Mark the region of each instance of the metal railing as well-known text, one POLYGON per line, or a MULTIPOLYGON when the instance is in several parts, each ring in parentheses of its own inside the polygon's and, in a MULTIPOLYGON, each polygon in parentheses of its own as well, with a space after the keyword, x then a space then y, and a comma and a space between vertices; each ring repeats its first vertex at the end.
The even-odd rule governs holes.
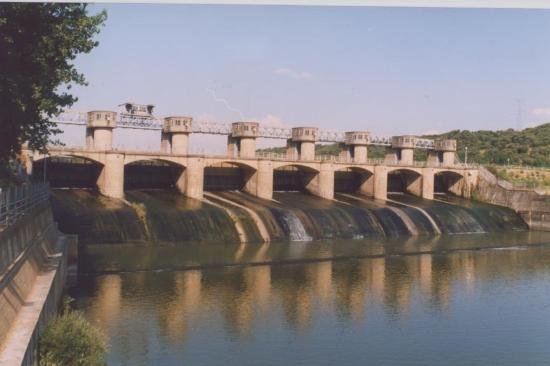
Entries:
POLYGON ((0 231, 13 224, 19 219, 27 214, 40 204, 48 200, 49 196, 49 183, 33 183, 19 186, 8 187, 4 189, 0 189, 0 231))
MULTIPOLYGON (((117 127, 120 128, 150 130, 161 130, 163 126, 163 119, 152 116, 146 117, 119 113, 117 116, 117 127)), ((231 123, 208 121, 193 121, 192 128, 193 133, 221 135, 227 135, 231 134, 231 123)), ((69 110, 51 118, 51 122, 64 125, 78 125, 85 126, 87 123, 87 112, 82 112, 69 110)), ((260 125, 256 137, 274 139, 289 139, 292 135, 292 129, 289 127, 284 127, 266 126, 260 125)), ((324 129, 319 129, 319 133, 318 142, 324 142, 341 143, 345 141, 345 132, 336 130, 324 129)), ((369 141, 369 145, 391 146, 391 136, 379 136, 371 135, 369 141)), ((420 138, 415 139, 415 148, 424 149, 434 149, 434 141, 430 139, 420 138)))
MULTIPOLYGON (((255 155, 251 157, 245 157, 239 156, 236 152, 223 154, 195 154, 197 153, 177 155, 183 157, 225 158, 232 159, 243 159, 247 160, 260 159, 265 159, 277 161, 302 162, 327 162, 351 164, 382 165, 394 166, 415 167, 420 168, 424 167, 439 168, 477 168, 479 165, 475 163, 464 163, 457 161, 451 164, 440 162, 414 161, 411 163, 395 159, 379 158, 370 158, 365 161, 355 161, 351 156, 329 155, 316 155, 311 159, 307 160, 301 159, 296 155, 281 153, 260 151, 256 151, 255 155)), ((117 151, 124 154, 130 154, 148 156, 174 156, 173 154, 159 151, 139 150, 119 150, 115 148, 109 151, 117 151)), ((71 152, 80 153, 100 153, 105 151, 88 149, 81 147, 56 147, 50 148, 50 152, 66 152, 69 156, 71 152)))

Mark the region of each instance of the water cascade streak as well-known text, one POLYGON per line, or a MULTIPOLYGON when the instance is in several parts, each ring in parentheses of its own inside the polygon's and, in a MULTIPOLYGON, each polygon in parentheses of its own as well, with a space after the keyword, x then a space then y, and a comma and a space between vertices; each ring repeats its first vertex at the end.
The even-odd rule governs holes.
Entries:
MULTIPOLYGON (((383 235, 391 230, 386 230, 383 224, 376 215, 376 213, 367 211, 362 208, 336 201, 323 199, 302 193, 286 192, 274 192, 274 198, 283 209, 291 208, 297 214, 313 237, 317 239, 323 238, 327 239, 332 238, 355 238, 359 237, 383 235)), ((406 235, 408 231, 402 221, 393 213, 391 213, 393 219, 396 219, 398 228, 392 232, 398 231, 406 235)))
POLYGON ((484 204, 449 196, 443 196, 445 202, 441 199, 431 200, 425 200, 414 196, 401 194, 399 195, 392 195, 388 198, 403 204, 408 204, 423 209, 430 214, 437 223, 443 233, 458 234, 493 232, 505 230, 525 230, 526 226, 519 216, 509 209, 488 204, 484 204))
MULTIPOLYGON (((271 240, 270 235, 264 223, 257 213, 250 209, 245 206, 233 201, 230 201, 224 198, 220 195, 216 195, 215 193, 211 192, 205 192, 205 197, 210 199, 208 202, 212 203, 212 200, 217 200, 225 203, 229 205, 233 205, 245 211, 250 215, 260 234, 263 242, 270 242, 271 240)), ((237 216, 235 223, 242 226, 238 217, 237 216)))
POLYGON ((382 201, 376 201, 360 195, 342 193, 338 193, 335 197, 339 202, 344 202, 353 206, 361 208, 365 212, 374 216, 378 222, 382 231, 382 235, 389 236, 393 236, 419 234, 430 234, 434 233, 433 227, 425 217, 417 212, 416 210, 401 206, 397 208, 382 201))
POLYGON ((467 210, 485 227, 487 231, 520 230, 527 230, 528 228, 524 221, 513 210, 508 208, 479 202, 462 198, 448 194, 437 194, 433 202, 438 202, 447 206, 451 205, 455 207, 459 207, 467 210))
POLYGON ((441 231, 436 222, 427 211, 419 207, 412 205, 404 203, 399 202, 388 198, 387 202, 393 203, 399 206, 403 206, 412 208, 419 211, 420 212, 428 219, 433 228, 435 233, 440 234, 441 234, 441 231))
POLYGON ((245 230, 243 224, 238 215, 234 213, 231 209, 226 206, 223 206, 205 198, 204 201, 226 212, 233 222, 237 231, 239 238, 240 243, 245 243, 249 242, 249 240, 245 230))
POLYGON ((70 234, 78 234, 80 244, 107 244, 130 243, 141 244, 191 242, 219 242, 236 243, 240 241, 233 222, 226 212, 205 202, 187 198, 175 191, 163 190, 127 191, 125 201, 105 197, 94 191, 81 189, 63 190, 53 189, 51 197, 53 213, 61 231, 70 234))
POLYGON ((291 211, 284 211, 282 214, 283 219, 285 222, 289 232, 291 241, 310 241, 314 239, 307 234, 304 226, 295 213, 291 211))

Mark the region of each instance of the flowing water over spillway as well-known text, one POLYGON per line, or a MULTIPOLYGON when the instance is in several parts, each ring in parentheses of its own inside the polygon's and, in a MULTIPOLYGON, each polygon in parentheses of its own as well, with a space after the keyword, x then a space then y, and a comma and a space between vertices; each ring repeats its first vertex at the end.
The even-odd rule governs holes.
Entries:
POLYGON ((392 194, 386 203, 362 196, 350 194, 337 194, 332 201, 297 192, 275 192, 272 201, 263 200, 238 191, 211 192, 206 195, 204 202, 186 198, 177 192, 168 190, 138 190, 125 192, 125 201, 109 199, 92 191, 82 190, 54 190, 53 199, 54 214, 63 232, 79 234, 83 243, 102 244, 117 243, 212 242, 234 243, 290 240, 305 241, 316 239, 386 237, 440 234, 490 233, 506 230, 525 230, 526 226, 518 215, 509 209, 438 194, 433 202, 408 195, 392 194))

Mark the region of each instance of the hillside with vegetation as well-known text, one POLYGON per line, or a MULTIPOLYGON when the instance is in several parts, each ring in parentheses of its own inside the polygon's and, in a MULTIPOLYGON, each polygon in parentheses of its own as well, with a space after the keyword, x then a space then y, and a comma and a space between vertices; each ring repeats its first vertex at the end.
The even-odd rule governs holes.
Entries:
MULTIPOLYGON (((448 138, 457 140, 458 150, 458 158, 463 162, 465 157, 465 147, 468 147, 468 161, 477 163, 502 165, 506 164, 517 165, 524 165, 540 167, 550 167, 550 122, 539 126, 518 131, 511 129, 496 131, 478 130, 480 131, 455 130, 437 135, 427 135, 422 137, 435 139, 448 138)), ((340 152, 337 144, 318 145, 316 147, 316 153, 320 155, 336 155, 340 152)), ((369 150, 369 158, 383 158, 385 147, 371 146, 369 150)), ((426 151, 420 150, 415 152, 416 160, 426 160, 426 151)), ((280 153, 284 152, 285 148, 273 148, 262 150, 280 153)))
POLYGON ((550 123, 546 123, 538 126, 517 131, 512 129, 496 131, 491 131, 481 130, 477 131, 455 130, 436 136, 428 136, 431 138, 445 138, 456 139, 459 149, 459 159, 463 161, 465 147, 468 147, 468 160, 471 161, 484 164, 497 164, 502 165, 506 164, 545 167, 550 167, 550 123))

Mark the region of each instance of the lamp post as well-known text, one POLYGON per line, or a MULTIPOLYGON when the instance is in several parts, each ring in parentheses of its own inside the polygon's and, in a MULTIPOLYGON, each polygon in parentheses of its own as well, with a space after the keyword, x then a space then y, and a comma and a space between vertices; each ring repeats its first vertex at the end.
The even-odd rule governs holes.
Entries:
POLYGON ((465 156, 464 160, 465 164, 467 164, 468 156, 468 148, 466 145, 465 150, 465 156))

